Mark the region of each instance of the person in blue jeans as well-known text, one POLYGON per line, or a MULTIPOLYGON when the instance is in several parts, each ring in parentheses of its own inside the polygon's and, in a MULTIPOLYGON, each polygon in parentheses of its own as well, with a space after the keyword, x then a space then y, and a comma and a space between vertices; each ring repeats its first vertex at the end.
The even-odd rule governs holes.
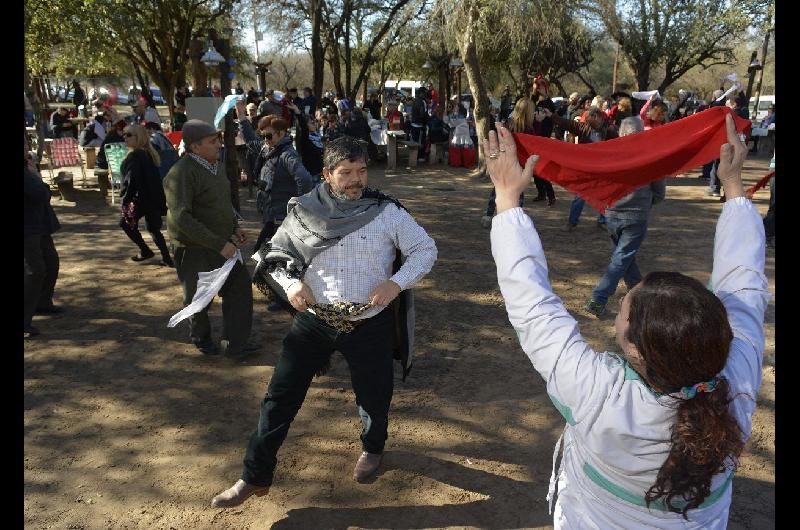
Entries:
MULTIPOLYGON (((570 231, 576 228, 586 201, 582 198, 576 195, 576 197, 572 200, 569 213, 567 229, 570 231)), ((602 214, 598 214, 597 224, 601 226, 606 224, 606 217, 602 214)))
MULTIPOLYGON (((652 206, 665 198, 666 186, 663 178, 637 189, 621 199, 611 208, 606 209, 606 227, 614 247, 610 264, 595 288, 586 307, 587 311, 598 317, 603 316, 608 299, 615 293, 619 281, 623 279, 629 291, 641 281, 642 275, 636 262, 635 256, 646 235, 649 212, 652 206)), ((637 116, 624 119, 620 126, 620 136, 644 131, 642 121, 637 116)))

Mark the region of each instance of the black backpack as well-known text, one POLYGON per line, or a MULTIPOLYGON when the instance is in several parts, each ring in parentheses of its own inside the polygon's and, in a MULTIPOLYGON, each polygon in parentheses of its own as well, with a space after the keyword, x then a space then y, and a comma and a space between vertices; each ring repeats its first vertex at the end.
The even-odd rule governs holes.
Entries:
POLYGON ((79 136, 79 144, 81 147, 85 147, 92 141, 98 137, 95 131, 95 123, 97 123, 93 120, 89 122, 81 132, 79 136))

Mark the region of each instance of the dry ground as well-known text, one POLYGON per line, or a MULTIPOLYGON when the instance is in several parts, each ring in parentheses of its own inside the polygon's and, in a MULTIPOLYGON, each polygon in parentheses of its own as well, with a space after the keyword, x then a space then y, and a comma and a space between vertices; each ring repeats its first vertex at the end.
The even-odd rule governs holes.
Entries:
MULTIPOLYGON (((290 319, 284 314, 267 312, 260 294, 256 293, 253 339, 263 346, 259 354, 242 363, 201 355, 187 343, 187 326, 166 329, 167 318, 180 308, 180 288, 173 270, 129 261, 135 249, 116 225, 119 216, 95 189, 79 191, 77 203, 52 200, 64 228, 55 237, 62 261, 56 300, 69 310, 64 315, 35 318, 44 335, 25 343, 24 408, 25 450, 24 517, 27 528, 233 528, 548 528, 551 524, 545 501, 553 447, 564 423, 545 394, 544 385, 521 351, 505 313, 490 252, 488 231, 478 225, 491 185, 445 166, 388 172, 377 166, 369 172, 372 184, 401 199, 439 244, 439 260, 418 288, 417 359, 408 382, 396 384, 386 458, 377 478, 370 484, 357 484, 349 477, 359 450, 359 424, 346 366, 337 354, 331 373, 315 381, 279 455, 279 469, 270 495, 226 512, 209 507, 211 497, 237 480, 245 446, 290 319)), ((563 232, 571 194, 557 188, 559 200, 552 210, 539 203, 527 204, 545 244, 553 287, 580 322, 582 333, 599 349, 614 349, 613 321, 624 286, 611 301, 609 315, 598 321, 581 309, 610 258, 606 233, 595 227, 593 212, 587 207, 577 232, 563 232)), ((693 173, 669 181, 667 201, 653 210, 648 237, 639 255, 641 270, 673 269, 707 282, 710 273, 713 229, 722 204, 704 195, 703 182, 693 173)), ((751 438, 735 479, 730 528, 774 528, 774 298, 767 311, 764 380, 751 438)), ((259 228, 253 200, 242 190, 245 224, 253 241, 259 228)), ((745 164, 749 183, 767 172, 768 161, 757 158, 745 164)), ((774 252, 768 249, 767 272, 774 294, 774 252)), ((756 195, 759 208, 766 213, 768 191, 756 195)), ((219 333, 219 303, 211 311, 219 333)))

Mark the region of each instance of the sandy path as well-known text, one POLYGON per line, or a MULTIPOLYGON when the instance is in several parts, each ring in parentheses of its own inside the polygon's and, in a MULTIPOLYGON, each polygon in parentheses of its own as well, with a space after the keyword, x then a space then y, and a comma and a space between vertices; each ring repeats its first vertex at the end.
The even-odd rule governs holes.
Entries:
MULTIPOLYGON (((372 484, 355 484, 349 476, 359 449, 359 424, 346 366, 337 354, 331 373, 315 381, 281 451, 275 483, 269 496, 226 512, 208 507, 211 497, 238 478, 242 455, 289 322, 288 315, 267 312, 257 292, 253 339, 264 346, 260 353, 243 363, 201 356, 187 342, 188 328, 166 329, 167 318, 180 308, 180 288, 173 270, 128 261, 135 249, 116 225, 118 215, 94 190, 80 191, 77 203, 53 202, 64 228, 55 238, 62 262, 56 300, 69 309, 65 315, 35 318, 44 335, 25 345, 25 522, 27 528, 154 528, 534 528, 551 526, 545 501, 553 446, 564 424, 545 394, 544 386, 521 351, 506 316, 489 247, 489 234, 478 223, 490 185, 441 166, 385 174, 381 168, 370 169, 371 183, 401 199, 439 244, 439 262, 418 288, 417 359, 409 381, 396 384, 385 464, 372 484)), ((553 286, 580 322, 582 332, 597 349, 614 349, 613 322, 622 288, 609 304, 610 313, 599 322, 581 310, 609 257, 609 245, 588 207, 576 232, 563 232, 571 194, 559 189, 556 208, 529 202, 547 253, 553 286)), ((669 181, 667 201, 654 209, 648 235, 638 259, 642 270, 674 269, 708 281, 714 228, 722 204, 705 196, 701 180, 691 175, 669 181)), ((752 437, 735 479, 730 528, 774 528, 774 298, 767 313, 767 343, 764 380, 752 437)), ((254 203, 242 190, 246 226, 253 241, 259 229, 254 203)), ((766 172, 768 161, 757 159, 746 164, 746 178, 751 183, 766 172)), ((768 250, 767 272, 774 293, 774 251, 768 250)), ((766 213, 768 191, 756 195, 759 208, 766 213)), ((221 318, 218 303, 212 311, 217 336, 221 318)))

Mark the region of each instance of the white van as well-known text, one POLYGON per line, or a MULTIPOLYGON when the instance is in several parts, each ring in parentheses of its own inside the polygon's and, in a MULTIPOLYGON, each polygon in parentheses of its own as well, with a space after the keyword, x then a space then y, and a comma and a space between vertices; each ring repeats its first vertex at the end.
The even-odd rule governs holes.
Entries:
POLYGON ((406 80, 388 80, 385 84, 385 93, 389 94, 393 96, 395 92, 402 91, 407 96, 414 98, 416 94, 416 90, 424 86, 422 82, 406 80))
MULTIPOLYGON (((775 95, 761 95, 759 98, 758 109, 756 117, 756 121, 761 121, 767 116, 767 112, 770 106, 775 104, 775 95)), ((755 97, 750 97, 749 110, 751 117, 752 115, 755 103, 755 97)))

